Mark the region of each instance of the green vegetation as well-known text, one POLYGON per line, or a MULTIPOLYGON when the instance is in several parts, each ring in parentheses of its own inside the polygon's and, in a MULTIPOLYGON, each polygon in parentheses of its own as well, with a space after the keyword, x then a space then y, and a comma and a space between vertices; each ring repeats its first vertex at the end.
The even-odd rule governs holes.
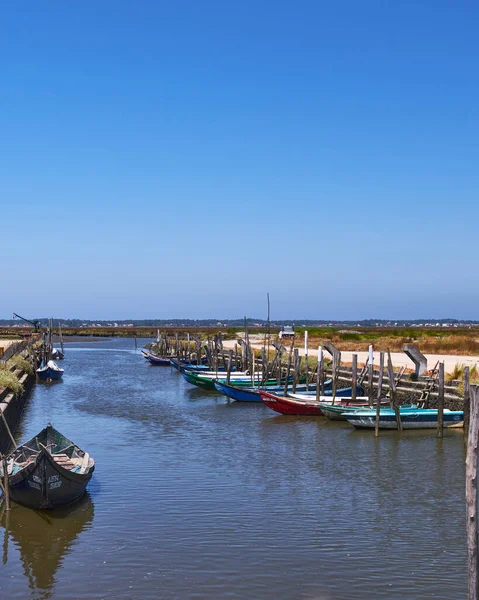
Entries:
POLYGON ((0 388, 6 388, 17 394, 23 393, 23 386, 14 374, 10 371, 3 367, 0 371, 0 388))
POLYGON ((31 364, 26 359, 19 355, 11 357, 7 363, 7 368, 11 366, 15 366, 17 368, 30 375, 33 375, 34 370, 31 364))

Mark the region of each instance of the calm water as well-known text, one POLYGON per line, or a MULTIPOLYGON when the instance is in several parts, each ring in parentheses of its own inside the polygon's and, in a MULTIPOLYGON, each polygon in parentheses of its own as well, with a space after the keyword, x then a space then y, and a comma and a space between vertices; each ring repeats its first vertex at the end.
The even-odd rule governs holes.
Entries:
POLYGON ((450 431, 440 443, 432 432, 384 433, 377 444, 371 434, 321 419, 280 417, 261 405, 229 403, 222 396, 190 387, 174 369, 150 366, 133 348, 133 340, 108 340, 104 342, 67 345, 64 382, 37 385, 23 417, 18 437, 24 441, 50 422, 95 457, 97 467, 84 500, 66 511, 36 512, 16 506, 1 520, 0 539, 3 543, 3 563, 0 570, 0 598, 107 599, 308 599, 431 598, 458 599, 466 597, 464 486, 464 459, 461 433, 450 431))

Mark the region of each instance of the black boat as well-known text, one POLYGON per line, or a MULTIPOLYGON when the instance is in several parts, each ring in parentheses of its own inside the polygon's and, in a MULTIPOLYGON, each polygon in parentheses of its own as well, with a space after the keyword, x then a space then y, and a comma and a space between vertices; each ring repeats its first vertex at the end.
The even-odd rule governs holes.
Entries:
MULTIPOLYGON (((7 465, 10 498, 17 503, 36 509, 52 509, 62 505, 69 504, 79 499, 84 493, 88 482, 91 478, 95 465, 93 458, 56 430, 50 424, 36 436, 18 448, 8 456, 7 465)), ((0 467, 0 473, 3 478, 3 469, 0 467)))

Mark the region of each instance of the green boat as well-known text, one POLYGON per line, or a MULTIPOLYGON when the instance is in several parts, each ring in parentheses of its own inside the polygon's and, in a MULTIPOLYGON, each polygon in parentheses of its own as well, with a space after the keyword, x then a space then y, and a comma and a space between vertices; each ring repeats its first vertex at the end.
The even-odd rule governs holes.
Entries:
MULTIPOLYGON (((227 383, 226 378, 209 378, 190 372, 183 372, 182 374, 186 381, 203 389, 210 390, 216 390, 215 385, 216 380, 222 383, 227 383)), ((238 387, 242 387, 249 388, 253 387, 251 378, 246 377, 243 379, 236 379, 231 381, 231 385, 238 387)), ((269 387, 278 385, 276 379, 270 379, 261 385, 261 387, 269 387)), ((306 379, 303 377, 299 379, 299 383, 304 383, 306 379)), ((255 387, 260 387, 258 380, 255 380, 255 387)), ((283 379, 282 384, 286 383, 283 379)), ((291 382, 292 378, 290 378, 291 382)))

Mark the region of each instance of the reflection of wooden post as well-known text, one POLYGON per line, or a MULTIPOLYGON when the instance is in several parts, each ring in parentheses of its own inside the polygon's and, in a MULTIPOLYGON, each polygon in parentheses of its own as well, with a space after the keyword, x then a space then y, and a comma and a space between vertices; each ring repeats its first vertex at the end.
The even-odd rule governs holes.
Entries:
POLYGON ((358 358, 357 354, 352 354, 352 393, 351 397, 353 402, 356 400, 357 376, 357 364, 358 358))
POLYGON ((438 411, 437 434, 438 439, 443 437, 443 423, 444 401, 444 362, 439 363, 438 382, 438 411))
POLYGON ((470 412, 470 371, 468 365, 464 369, 464 407, 463 405, 464 413, 464 425, 463 423, 464 431, 464 442, 466 446, 469 432, 470 412))
POLYGON ((378 390, 377 403, 376 407, 375 430, 375 437, 379 437, 379 426, 380 414, 381 400, 383 380, 384 370, 384 352, 380 352, 380 364, 379 369, 378 390))
POLYGON ((479 386, 471 386, 470 391, 471 410, 466 459, 466 521, 468 564, 468 596, 469 600, 477 600, 479 595, 479 582, 478 573, 479 569, 478 560, 478 546, 477 481, 478 459, 479 425, 479 386))
POLYGON ((3 478, 3 489, 5 496, 6 510, 9 511, 10 509, 10 500, 9 489, 8 474, 7 461, 5 455, 2 458, 2 465, 4 477, 3 478))

